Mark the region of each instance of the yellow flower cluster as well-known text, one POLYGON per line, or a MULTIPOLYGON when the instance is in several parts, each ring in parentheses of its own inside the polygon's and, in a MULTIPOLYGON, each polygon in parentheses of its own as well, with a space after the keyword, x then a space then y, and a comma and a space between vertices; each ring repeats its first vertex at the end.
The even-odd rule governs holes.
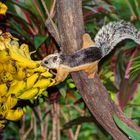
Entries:
POLYGON ((0 2, 0 15, 5 15, 7 11, 8 8, 7 7, 4 3, 0 2))
POLYGON ((12 121, 21 119, 24 113, 22 109, 20 108, 14 108, 17 103, 17 101, 22 99, 25 100, 33 99, 38 97, 41 93, 47 89, 47 87, 51 86, 55 84, 55 80, 52 78, 53 76, 48 70, 41 66, 40 62, 38 61, 33 61, 30 56, 28 45, 24 44, 19 45, 18 39, 13 37, 9 32, 2 33, 2 31, 0 31, 0 127, 3 127, 4 125, 5 120, 12 120, 12 121))

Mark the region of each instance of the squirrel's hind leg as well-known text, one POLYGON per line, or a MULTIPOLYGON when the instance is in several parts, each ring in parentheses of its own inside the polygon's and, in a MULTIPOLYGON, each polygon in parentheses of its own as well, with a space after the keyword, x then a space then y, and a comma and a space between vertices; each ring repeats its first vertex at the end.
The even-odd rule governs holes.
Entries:
POLYGON ((89 80, 90 78, 94 78, 95 74, 98 70, 98 61, 95 61, 94 63, 87 67, 84 71, 88 74, 88 75, 89 80))
POLYGON ((85 49, 83 48, 87 48, 92 46, 92 48, 95 44, 92 40, 89 34, 85 33, 84 35, 83 33, 83 44, 82 48, 85 49))

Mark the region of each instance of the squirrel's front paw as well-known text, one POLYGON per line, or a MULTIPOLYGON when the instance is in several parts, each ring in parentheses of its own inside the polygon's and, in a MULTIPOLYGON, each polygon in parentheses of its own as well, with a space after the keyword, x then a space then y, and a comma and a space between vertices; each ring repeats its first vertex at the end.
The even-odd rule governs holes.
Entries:
POLYGON ((65 66, 61 66, 63 65, 59 66, 59 68, 57 70, 56 79, 55 77, 56 83, 56 85, 60 83, 61 82, 62 82, 66 79, 69 74, 69 69, 65 68, 65 66))

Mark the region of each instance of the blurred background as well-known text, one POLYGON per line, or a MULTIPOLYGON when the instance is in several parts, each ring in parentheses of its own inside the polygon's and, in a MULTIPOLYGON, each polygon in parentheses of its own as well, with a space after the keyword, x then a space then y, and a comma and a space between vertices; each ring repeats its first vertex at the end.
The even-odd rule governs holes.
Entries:
MULTIPOLYGON (((18 106, 22 107, 26 112, 22 120, 17 122, 8 122, 5 128, 1 130, 0 139, 5 140, 55 140, 56 138, 60 138, 60 140, 112 140, 112 137, 97 123, 84 103, 70 76, 66 80, 55 88, 50 88, 41 96, 37 100, 21 101, 18 102, 18 106)), ((3 0, 2 2, 6 4, 8 8, 8 10, 5 15, 0 15, 0 28, 1 30, 10 32, 14 36, 19 38, 21 43, 28 43, 31 54, 32 60, 40 60, 49 54, 53 53, 60 48, 59 47, 49 33, 45 26, 45 22, 49 15, 57 26, 56 12, 55 8, 56 0, 3 0)), ((114 102, 124 111, 127 116, 140 125, 140 88, 139 84, 140 80, 140 56, 139 58, 140 50, 140 46, 130 40, 125 40, 118 44, 111 54, 101 61, 99 65, 99 70, 98 72, 102 82, 105 86, 114 102)), ((129 21, 138 29, 140 29, 140 0, 82 0, 83 16, 85 25, 85 29, 93 38, 101 27, 109 22, 122 20, 129 21)))

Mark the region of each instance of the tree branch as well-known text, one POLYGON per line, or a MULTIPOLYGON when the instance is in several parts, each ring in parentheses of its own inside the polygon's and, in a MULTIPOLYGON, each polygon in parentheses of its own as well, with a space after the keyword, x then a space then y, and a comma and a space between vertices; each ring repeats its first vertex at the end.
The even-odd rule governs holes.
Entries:
MULTIPOLYGON (((96 75, 94 79, 88 79, 86 74, 83 72, 77 72, 72 74, 72 76, 81 95, 87 106, 96 119, 106 131, 111 134, 114 139, 117 140, 119 139, 128 140, 128 139, 120 130, 116 125, 112 117, 113 114, 115 114, 130 127, 140 132, 140 128, 136 125, 129 119, 125 117, 125 116, 118 107, 114 103, 109 96, 105 88, 102 84, 100 80, 97 75, 96 75)), ((60 43, 63 50, 66 54, 68 54, 72 53, 81 48, 82 40, 82 35, 84 32, 84 27, 82 11, 81 0, 57 0, 57 11, 58 27, 60 38, 60 43)))
POLYGON ((60 131, 59 116, 59 112, 60 108, 58 103, 56 102, 55 101, 52 105, 51 116, 52 114, 52 140, 60 140, 60 131))
MULTIPOLYGON (((69 127, 67 131, 66 129, 67 133, 66 134, 68 138, 68 140, 73 140, 74 139, 74 135, 72 129, 69 127)), ((62 112, 64 111, 60 111, 60 112, 62 116, 66 122, 69 122, 69 120, 67 116, 62 112)))

